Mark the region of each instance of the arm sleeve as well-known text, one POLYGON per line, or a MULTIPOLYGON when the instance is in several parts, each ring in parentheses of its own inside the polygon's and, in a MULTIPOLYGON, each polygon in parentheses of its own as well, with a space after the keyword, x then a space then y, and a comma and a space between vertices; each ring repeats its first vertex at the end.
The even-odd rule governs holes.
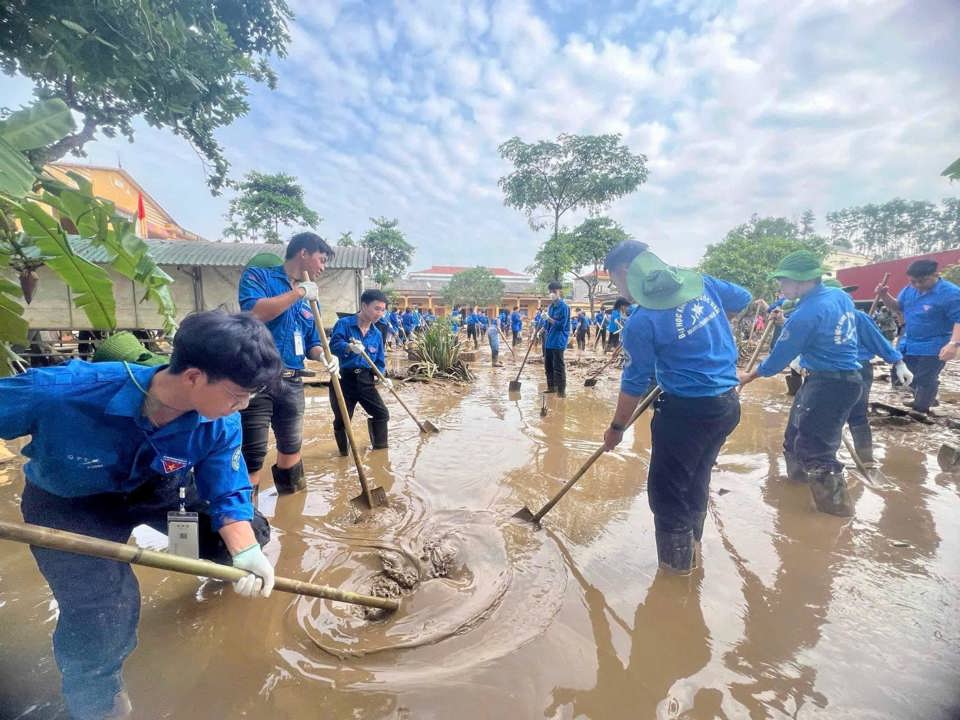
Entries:
POLYGON ((334 327, 329 341, 331 353, 338 356, 342 360, 348 359, 350 352, 348 348, 349 337, 346 324, 342 320, 338 320, 334 327))
POLYGON ((247 467, 243 459, 241 449, 241 429, 239 415, 234 414, 225 424, 224 432, 214 443, 213 451, 195 466, 195 476, 198 492, 201 498, 209 502, 209 511, 213 529, 218 530, 228 521, 251 521, 254 516, 252 501, 252 488, 249 482, 247 467))
POLYGON ((628 325, 621 337, 623 350, 627 358, 622 374, 620 387, 621 391, 633 396, 641 396, 647 391, 655 374, 656 361, 653 349, 654 345, 652 327, 646 318, 637 317, 636 320, 628 321, 628 325))
POLYGON ((34 413, 38 405, 35 395, 35 372, 31 370, 25 373, 0 380, 0 438, 9 440, 33 433, 34 413))
POLYGON ((296 306, 296 311, 301 322, 302 330, 305 342, 305 348, 308 353, 313 348, 322 344, 319 334, 317 330, 312 309, 307 304, 300 301, 302 304, 296 306), (310 316, 308 320, 302 311, 304 308, 309 308, 306 313, 310 316))
POLYGON ((784 325, 782 333, 767 358, 758 366, 757 371, 760 376, 769 377, 779 373, 796 357, 801 354, 808 337, 815 328, 816 324, 815 318, 811 319, 794 315, 789 317, 784 325))
POLYGON ((752 297, 749 291, 739 285, 710 276, 710 280, 713 284, 715 290, 721 301, 722 306, 725 312, 737 313, 743 310, 751 301, 752 297))
POLYGON ((887 363, 895 363, 902 360, 902 354, 894 348, 890 342, 881 334, 878 328, 866 313, 858 310, 856 314, 856 325, 859 344, 873 354, 882 357, 887 363))
POLYGON ((374 326, 374 329, 380 337, 380 341, 378 345, 378 349, 376 355, 372 358, 374 363, 381 372, 386 376, 385 359, 385 341, 382 334, 379 329, 374 326))
POLYGON ((240 309, 245 312, 251 311, 258 300, 270 296, 268 289, 266 278, 258 268, 248 268, 242 275, 240 280, 238 293, 240 309))

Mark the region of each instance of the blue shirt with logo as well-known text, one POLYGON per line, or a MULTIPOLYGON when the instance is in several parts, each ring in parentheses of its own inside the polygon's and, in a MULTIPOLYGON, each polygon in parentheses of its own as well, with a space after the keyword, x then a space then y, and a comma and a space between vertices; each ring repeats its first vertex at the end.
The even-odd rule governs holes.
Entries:
POLYGON ((331 334, 330 341, 331 352, 337 355, 340 360, 341 371, 362 368, 369 368, 369 365, 361 355, 352 352, 348 346, 349 340, 356 339, 362 342, 367 353, 381 372, 385 372, 385 353, 383 337, 375 325, 371 324, 365 335, 360 331, 357 314, 338 319, 331 334))
POLYGON ((816 286, 798 301, 784 323, 782 332, 768 357, 757 368, 759 376, 771 376, 781 372, 797 355, 801 356, 801 366, 812 371, 842 371, 859 370, 861 366, 858 360, 859 346, 855 308, 848 294, 839 288, 831 288, 821 284, 816 286))
POLYGON ((93 363, 74 360, 62 366, 32 369, 21 375, 0 379, 0 438, 8 440, 30 435, 32 440, 21 451, 29 459, 23 468, 27 481, 52 494, 68 499, 106 493, 129 493, 159 475, 186 485, 192 468, 199 497, 209 503, 208 511, 216 531, 229 522, 253 519, 252 490, 241 451, 241 423, 237 412, 218 419, 208 419, 191 410, 158 429, 141 414, 144 395, 128 374, 147 390, 155 373, 163 368, 113 362, 93 363))
POLYGON ((621 312, 618 310, 613 310, 608 319, 607 330, 609 334, 616 334, 620 332, 620 328, 621 312))
POLYGON ((928 356, 937 356, 942 348, 949 342, 954 324, 960 322, 960 287, 941 278, 929 291, 922 293, 909 285, 902 289, 897 297, 898 306, 904 315, 905 329, 904 334, 899 343, 899 351, 905 355, 928 356))
POLYGON ((554 322, 547 322, 546 340, 545 349, 564 350, 568 346, 570 331, 570 313, 569 306, 559 297, 547 308, 547 316, 554 322))
MULTIPOLYGON (((266 325, 272 335, 285 367, 292 369, 304 369, 304 357, 314 347, 321 345, 309 304, 301 298, 266 325)), ((239 304, 242 311, 251 311, 258 300, 278 296, 290 291, 293 287, 283 266, 265 268, 257 267, 246 268, 241 277, 239 287, 239 304)))
POLYGON ((515 332, 519 332, 522 328, 522 317, 519 311, 513 311, 510 316, 511 329, 515 332))
POLYGON ((704 274, 704 293, 676 308, 661 310, 639 307, 629 318, 623 331, 622 342, 626 360, 621 379, 621 391, 638 397, 647 390, 653 377, 666 393, 684 397, 714 397, 739 385, 736 370, 738 352, 726 314, 741 311, 751 300, 750 292, 737 285, 704 274))

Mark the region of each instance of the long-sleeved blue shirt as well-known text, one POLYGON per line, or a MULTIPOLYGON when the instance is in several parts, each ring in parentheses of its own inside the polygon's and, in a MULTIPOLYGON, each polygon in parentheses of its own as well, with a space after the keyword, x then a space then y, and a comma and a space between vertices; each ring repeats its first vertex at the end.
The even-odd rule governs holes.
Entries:
POLYGON ((23 468, 27 481, 52 494, 68 498, 110 493, 129 493, 159 475, 185 485, 192 468, 199 497, 210 503, 208 510, 216 531, 225 523, 253 519, 252 490, 241 451, 241 425, 238 413, 211 420, 191 411, 156 429, 141 413, 144 395, 131 378, 131 373, 142 388, 148 389, 155 373, 163 368, 113 362, 91 363, 74 360, 63 366, 33 369, 21 375, 0 379, 0 438, 11 439, 31 435, 31 440, 21 451, 29 460, 23 468))
POLYGON ((781 372, 797 355, 801 356, 801 366, 812 371, 840 371, 859 370, 861 366, 857 358, 859 349, 855 308, 848 294, 841 289, 818 285, 800 299, 785 321, 782 331, 770 354, 757 368, 758 376, 771 376, 781 372))
MULTIPOLYGON (((272 335, 285 367, 292 369, 304 369, 304 357, 314 347, 321 345, 309 304, 301 299, 292 305, 275 318, 265 323, 272 335)), ((239 285, 239 304, 242 311, 251 311, 258 300, 277 296, 288 292, 293 288, 283 266, 247 268, 242 274, 239 285)))
POLYGON ((960 323, 960 287, 948 281, 941 279, 929 291, 922 293, 908 285, 901 290, 897 298, 898 306, 904 315, 905 331, 899 343, 899 350, 905 355, 936 356, 950 339, 954 323, 960 323))
POLYGON ((401 323, 406 334, 410 335, 416 326, 415 318, 412 312, 404 312, 401 318, 401 323))
POLYGON ((340 360, 341 370, 350 370, 358 368, 369 368, 369 365, 361 355, 353 353, 348 346, 349 341, 355 339, 362 342, 367 353, 381 371, 385 373, 385 354, 383 337, 375 324, 371 324, 365 335, 361 331, 356 314, 339 319, 335 325, 330 338, 330 351, 337 355, 340 360))
POLYGON ((704 274, 704 291, 702 295, 676 308, 659 310, 640 307, 628 318, 621 340, 627 360, 621 378, 621 391, 636 396, 645 393, 653 377, 666 393, 684 397, 711 397, 719 395, 737 386, 736 364, 738 353, 726 314, 741 311, 751 300, 750 292, 737 285, 704 274))
POLYGON ((855 310, 858 345, 858 359, 862 365, 869 362, 874 356, 879 356, 889 363, 896 363, 902 360, 902 355, 880 331, 878 327, 871 317, 861 310, 855 310))
POLYGON ((559 297, 547 308, 547 315, 553 322, 547 321, 546 340, 545 349, 566 349, 569 340, 570 330, 570 313, 569 306, 559 297))

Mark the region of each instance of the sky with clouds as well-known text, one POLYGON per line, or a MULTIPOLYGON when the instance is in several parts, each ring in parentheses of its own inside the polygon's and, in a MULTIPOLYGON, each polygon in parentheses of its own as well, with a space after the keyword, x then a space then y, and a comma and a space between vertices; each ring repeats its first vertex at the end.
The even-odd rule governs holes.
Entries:
MULTIPOLYGON (((531 231, 522 214, 505 206, 496 180, 510 170, 496 147, 514 134, 529 142, 563 133, 620 133, 628 147, 648 157, 649 179, 637 192, 613 204, 607 213, 672 263, 692 264, 730 229, 755 213, 796 218, 810 207, 823 230, 826 211, 899 197, 937 201, 960 192, 938 173, 960 154, 960 3, 955 0, 608 0, 377 2, 295 0, 288 58, 276 61, 279 89, 251 88, 251 113, 219 133, 236 178, 250 170, 291 173, 304 185, 308 203, 324 217, 319 232, 333 238, 350 229, 356 238, 370 227, 369 216, 396 217, 416 251, 412 269, 438 264, 507 266, 522 271, 547 235, 531 231)), ((207 193, 201 161, 183 140, 139 123, 135 143, 104 138, 87 145, 90 163, 123 164, 180 223, 212 239, 219 239, 229 195, 215 198, 207 193)), ((31 86, 25 80, 1 76, 0 96, 8 107, 29 101, 31 86)), ((572 214, 563 221, 572 227, 582 218, 572 214)))

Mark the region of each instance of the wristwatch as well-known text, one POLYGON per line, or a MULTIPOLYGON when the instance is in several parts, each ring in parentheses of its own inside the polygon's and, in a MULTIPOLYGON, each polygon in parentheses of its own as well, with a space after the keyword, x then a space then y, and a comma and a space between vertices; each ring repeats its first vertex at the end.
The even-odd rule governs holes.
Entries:
POLYGON ((619 424, 614 422, 611 422, 609 426, 610 429, 615 431, 618 432, 622 432, 625 430, 625 426, 619 424))

